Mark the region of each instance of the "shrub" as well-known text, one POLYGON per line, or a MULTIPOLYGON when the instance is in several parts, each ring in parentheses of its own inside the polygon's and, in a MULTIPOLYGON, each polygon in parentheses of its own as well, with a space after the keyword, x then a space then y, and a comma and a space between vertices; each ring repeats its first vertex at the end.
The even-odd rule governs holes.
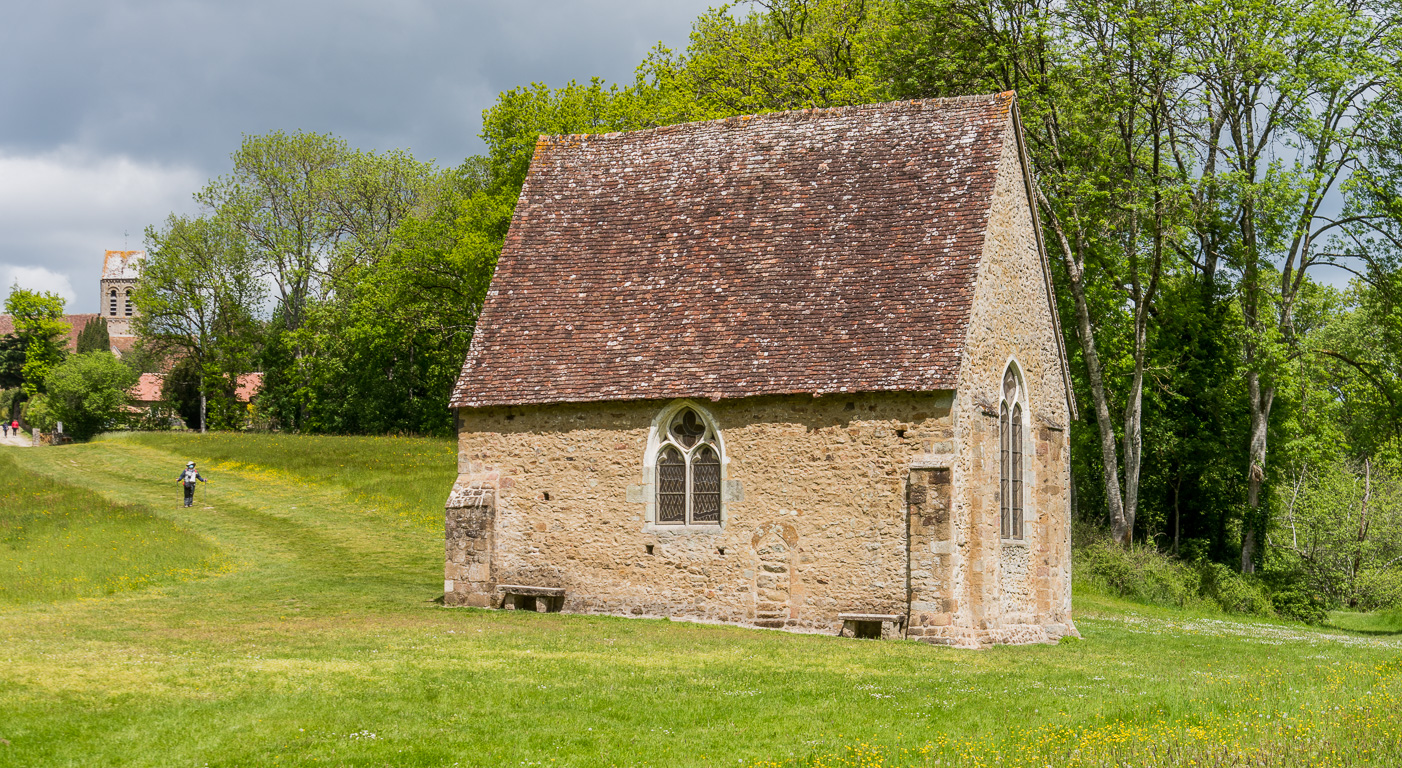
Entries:
POLYGON ((29 428, 43 432, 51 431, 56 424, 57 420, 49 403, 46 395, 35 395, 24 402, 22 413, 24 422, 29 428))
POLYGON ((1263 616, 1275 616, 1275 611, 1272 602, 1263 585, 1257 580, 1237 573, 1221 563, 1209 562, 1199 566, 1201 574, 1201 593, 1213 599, 1226 612, 1258 615, 1263 616))
POLYGON ((1083 546, 1074 553, 1073 558, 1078 579, 1089 582, 1104 592, 1153 604, 1177 607, 1187 607, 1203 602, 1199 592, 1199 574, 1194 567, 1145 547, 1137 546, 1127 550, 1107 540, 1097 540, 1083 546))
POLYGON ((1309 623, 1323 623, 1325 616, 1323 604, 1300 586, 1298 581, 1286 579, 1274 590, 1259 577, 1241 575, 1224 565, 1203 559, 1196 562, 1187 562, 1145 546, 1120 547, 1099 531, 1085 526, 1074 531, 1073 537, 1077 544, 1073 553, 1075 579, 1108 594, 1150 604, 1183 608, 1192 607, 1269 617, 1280 616, 1309 623))
POLYGON ((66 433, 78 439, 86 439, 103 430, 122 415, 129 399, 128 392, 139 376, 109 352, 90 352, 72 356, 51 371, 45 380, 48 404, 54 420, 64 422, 66 433))
POLYGON ((1328 613, 1321 599, 1299 588, 1291 588, 1271 593, 1271 602, 1276 612, 1280 617, 1314 625, 1323 625, 1328 619, 1328 613))
POLYGON ((1402 608, 1402 574, 1395 569, 1384 568, 1365 570, 1359 573, 1354 585, 1354 596, 1359 610, 1381 610, 1402 608))

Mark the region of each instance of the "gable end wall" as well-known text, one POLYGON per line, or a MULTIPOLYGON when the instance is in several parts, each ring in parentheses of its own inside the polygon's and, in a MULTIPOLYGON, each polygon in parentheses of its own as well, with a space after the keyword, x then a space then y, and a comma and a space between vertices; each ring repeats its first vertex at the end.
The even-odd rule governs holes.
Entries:
POLYGON ((1011 116, 1001 155, 991 217, 977 281, 954 412, 960 454, 957 460, 955 501, 960 551, 965 553, 964 581, 956 587, 967 609, 954 622, 985 634, 991 642, 1024 642, 1035 640, 1040 627, 1048 640, 1075 631, 1071 616, 1069 486, 1069 405, 1067 401, 1064 362, 1033 213, 1016 136, 1016 124, 1011 116), (1021 541, 1001 538, 1000 499, 999 409, 1002 376, 1010 360, 1015 360, 1022 374, 1026 396, 1024 427, 1024 535, 1021 541))

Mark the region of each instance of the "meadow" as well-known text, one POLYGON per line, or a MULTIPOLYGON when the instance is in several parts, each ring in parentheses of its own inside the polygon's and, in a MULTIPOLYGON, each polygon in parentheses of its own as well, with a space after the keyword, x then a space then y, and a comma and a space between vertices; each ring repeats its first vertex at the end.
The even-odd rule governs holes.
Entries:
POLYGON ((1396 765, 1402 763, 1402 621, 1387 615, 1336 614, 1326 629, 1133 604, 1077 588, 1078 641, 979 652, 678 622, 442 608, 441 504, 454 474, 452 443, 440 440, 239 435, 140 434, 57 448, 0 449, 0 575, 8 581, 0 596, 0 766, 266 766, 636 765, 827 766, 1396 765), (210 480, 191 509, 182 508, 174 475, 192 458, 210 480), (22 558, 65 564, 28 582, 8 582, 22 558), (149 576, 122 588, 69 589, 64 579, 106 583, 149 576))

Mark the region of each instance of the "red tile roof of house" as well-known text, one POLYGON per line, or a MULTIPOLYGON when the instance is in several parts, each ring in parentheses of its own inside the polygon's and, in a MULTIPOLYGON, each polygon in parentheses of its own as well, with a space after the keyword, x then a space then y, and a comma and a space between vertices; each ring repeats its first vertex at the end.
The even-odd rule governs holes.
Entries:
MULTIPOLYGON (((70 352, 76 351, 78 337, 85 326, 102 315, 89 313, 81 314, 64 315, 62 320, 69 325, 69 330, 65 348, 70 352)), ((120 357, 131 352, 135 346, 138 339, 134 336, 125 336, 109 335, 110 349, 120 357)), ((0 337, 10 334, 15 332, 13 317, 7 314, 0 314, 0 337)))
MULTIPOLYGON (((101 316, 92 312, 92 314, 72 314, 62 316, 62 321, 69 326, 66 343, 66 347, 70 352, 76 350, 78 336, 87 323, 101 316)), ((14 333, 15 329, 13 316, 8 314, 0 314, 0 337, 14 333)))
MULTIPOLYGON (((128 395, 137 403, 149 405, 163 401, 163 389, 165 373, 142 373, 138 383, 128 391, 128 395)), ((261 391, 263 372, 254 372, 241 375, 238 380, 235 395, 237 402, 248 402, 261 391)))
POLYGON ((1011 123, 1012 94, 779 113, 681 125, 621 134, 541 138, 451 404, 455 407, 685 397, 733 398, 765 394, 951 389, 955 386, 999 157, 1011 123))
POLYGON ((238 380, 235 395, 236 400, 240 402, 248 402, 261 391, 263 380, 263 373, 259 372, 255 372, 241 375, 238 380))
POLYGON ((164 375, 156 373, 143 373, 140 377, 138 383, 128 391, 128 395, 136 402, 144 404, 151 404, 159 402, 163 399, 162 394, 164 375))

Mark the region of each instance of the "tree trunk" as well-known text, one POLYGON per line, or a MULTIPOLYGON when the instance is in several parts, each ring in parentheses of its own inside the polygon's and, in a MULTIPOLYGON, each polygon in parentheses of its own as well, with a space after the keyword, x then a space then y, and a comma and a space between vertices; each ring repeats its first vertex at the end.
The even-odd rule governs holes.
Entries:
POLYGON ((1361 505, 1359 525, 1350 581, 1350 593, 1356 597, 1357 593, 1356 580, 1363 558, 1363 545, 1366 540, 1369 526, 1368 519, 1368 510, 1371 494, 1371 465, 1369 460, 1365 459, 1364 463, 1365 475, 1365 487, 1361 505))
POLYGON ((1262 388, 1258 371, 1250 371, 1247 377, 1250 412, 1250 442, 1248 480, 1248 513, 1243 525, 1241 563, 1241 572, 1247 574, 1254 573, 1258 529, 1261 525, 1260 514, 1260 494, 1265 478, 1264 470, 1267 452, 1267 437, 1269 418, 1275 391, 1273 386, 1262 388))
POLYGON ((200 431, 202 434, 207 433, 206 419, 207 409, 206 387, 202 376, 200 390, 200 431))
POLYGON ((1118 461, 1116 441, 1103 379, 1102 367, 1097 352, 1083 280, 1083 268, 1074 255, 1058 217, 1043 194, 1038 189, 1038 197, 1057 237, 1066 265, 1076 309, 1078 336, 1081 342, 1088 375, 1100 438, 1103 477, 1106 493, 1106 503, 1114 540, 1126 547, 1132 534, 1132 521, 1126 524, 1118 472, 1118 461))
POLYGON ((1126 546, 1130 545, 1137 509, 1137 502, 1142 454, 1142 401, 1145 336, 1145 331, 1141 320, 1136 329, 1134 370, 1131 387, 1125 406, 1124 435, 1124 487, 1125 495, 1122 515, 1125 531, 1123 538, 1116 536, 1117 541, 1126 546))
POLYGON ((1181 497, 1181 487, 1182 477, 1180 468, 1180 472, 1176 479, 1174 489, 1174 535, 1172 553, 1176 558, 1179 554, 1181 526, 1181 509, 1180 505, 1181 497))

